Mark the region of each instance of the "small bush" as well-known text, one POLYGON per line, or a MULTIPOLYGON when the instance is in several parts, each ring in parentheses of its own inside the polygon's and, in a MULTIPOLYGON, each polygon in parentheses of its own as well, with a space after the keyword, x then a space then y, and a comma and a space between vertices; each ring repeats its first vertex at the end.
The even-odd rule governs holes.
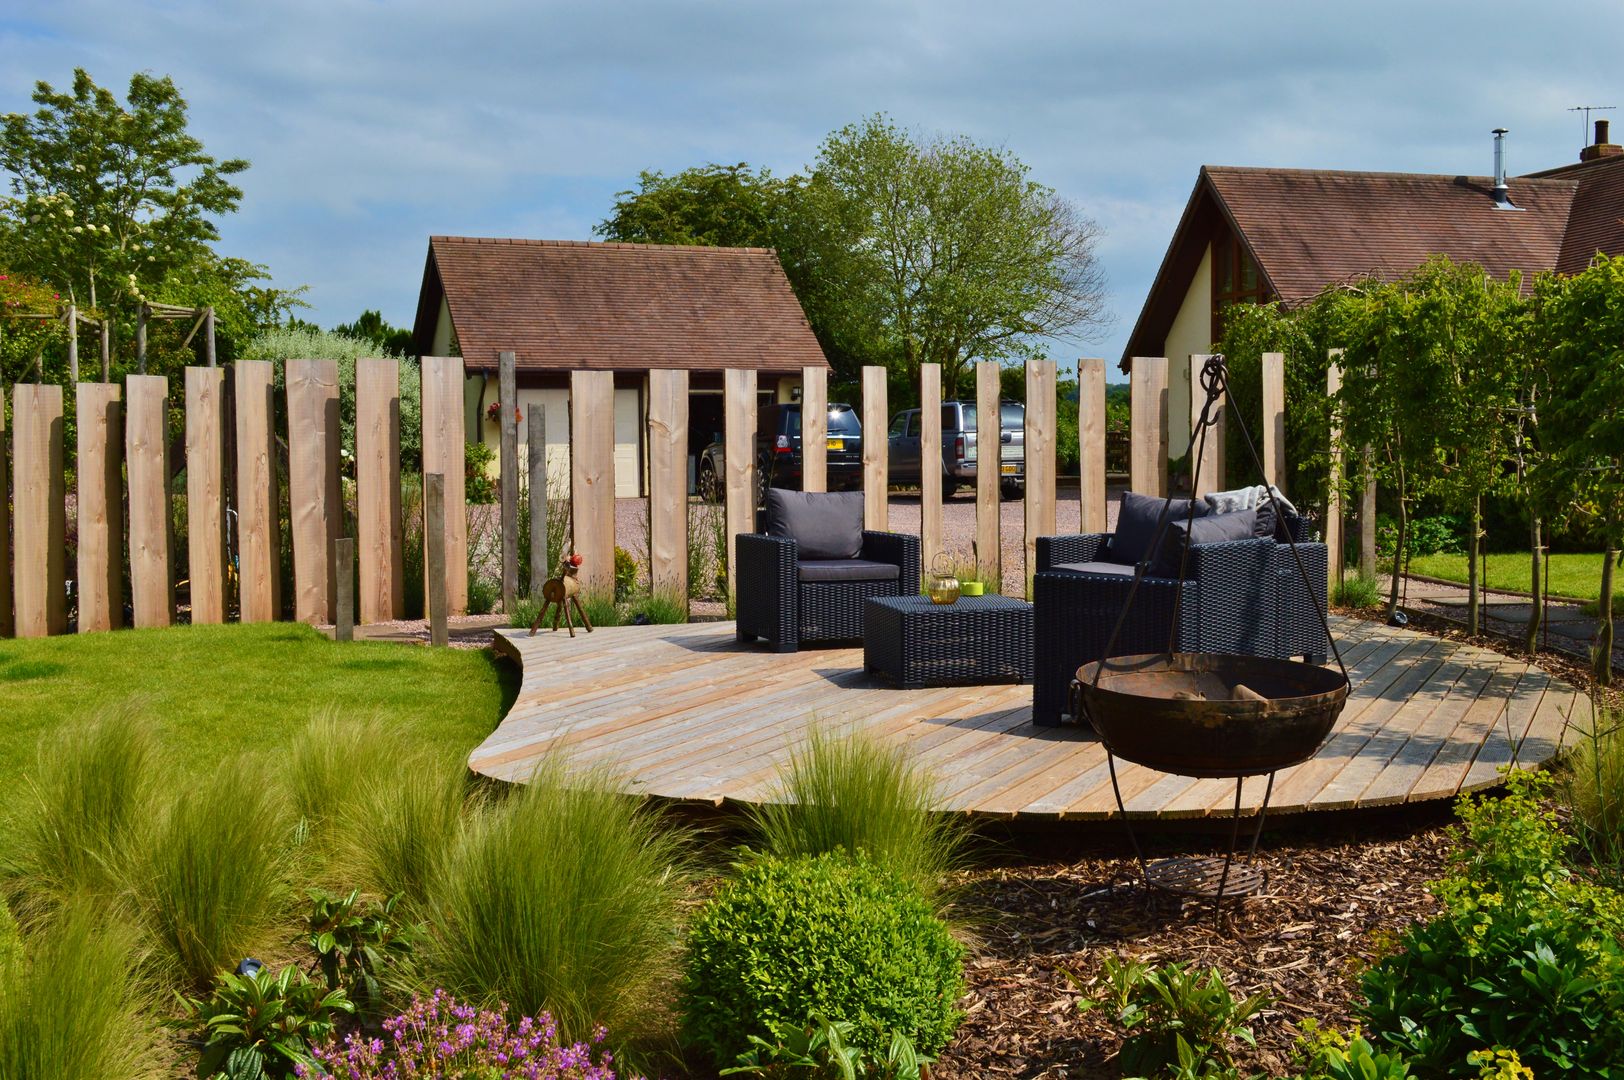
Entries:
POLYGON ((1565 803, 1571 808, 1573 827, 1583 848, 1591 862, 1616 887, 1624 886, 1624 718, 1611 710, 1597 709, 1592 730, 1583 731, 1562 772, 1561 792, 1565 803))
POLYGON ((921 1080, 929 1075, 925 1068, 936 1059, 918 1053, 906 1036, 894 1032, 884 1056, 870 1053, 848 1041, 854 1025, 846 1021, 834 1022, 819 1016, 804 1028, 784 1034, 778 1042, 751 1036, 752 1049, 740 1055, 736 1066, 722 1070, 722 1075, 760 1076, 773 1080, 815 1080, 838 1077, 842 1080, 921 1080))
POLYGON ((345 875, 378 896, 401 895, 407 908, 421 913, 447 854, 453 848, 462 822, 467 774, 466 765, 424 754, 409 754, 395 759, 397 771, 375 778, 361 790, 344 819, 341 831, 345 844, 341 859, 345 875))
POLYGON ((652 624, 682 624, 687 622, 689 618, 688 602, 684 596, 661 593, 647 595, 635 604, 636 613, 652 624))
POLYGON ((1401 952, 1378 961, 1363 978, 1363 1012, 1374 1040, 1402 1053, 1422 1075, 1459 1075, 1470 1051, 1496 1047, 1513 1050, 1540 1076, 1605 1076, 1624 1056, 1624 894, 1574 876, 1563 862, 1569 839, 1541 803, 1553 780, 1547 775, 1517 772, 1511 775, 1505 797, 1463 798, 1456 806, 1463 825, 1456 833, 1457 865, 1433 890, 1444 908, 1439 916, 1404 933, 1401 952))
POLYGON ((343 820, 368 786, 398 775, 398 756, 390 749, 398 740, 398 732, 379 715, 353 719, 330 709, 317 714, 293 738, 283 762, 285 781, 303 832, 318 852, 326 856, 341 839, 343 820))
POLYGON ((944 876, 959 865, 969 834, 961 818, 931 812, 934 782, 913 765, 901 750, 861 731, 837 738, 813 727, 807 741, 783 770, 775 796, 751 811, 752 828, 764 850, 782 859, 837 851, 859 852, 916 885, 929 898, 940 894, 944 876))
MULTIPOLYGON (((580 597, 582 608, 590 625, 594 627, 605 627, 622 625, 622 614, 619 606, 612 596, 604 593, 582 591, 580 597)), ((572 609, 571 616, 575 615, 572 609)))
POLYGON ((497 479, 492 476, 490 470, 496 459, 496 449, 481 441, 467 443, 465 447, 465 500, 471 504, 490 504, 498 501, 497 479))
POLYGON ((964 989, 962 969, 964 951, 913 884, 878 864, 839 851, 788 860, 765 856, 746 865, 735 880, 723 886, 695 918, 681 994, 684 1039, 725 1067, 751 1048, 751 1036, 769 1042, 783 1041, 815 1015, 852 1025, 849 1042, 871 1054, 884 1052, 894 1033, 900 1033, 925 1054, 935 1054, 948 1042, 961 1017, 955 1006, 964 989))
POLYGON ((1380 582, 1357 573, 1352 573, 1344 576, 1338 585, 1332 598, 1333 605, 1341 608, 1364 609, 1375 607, 1381 604, 1384 598, 1380 582))
POLYGON ((341 1046, 329 1042, 315 1049, 312 1056, 324 1072, 301 1068, 300 1077, 330 1075, 359 1080, 439 1080, 452 1077, 526 1077, 535 1080, 615 1080, 610 1055, 594 1048, 605 1038, 603 1029, 595 1031, 590 1042, 563 1043, 550 1015, 524 1016, 512 1025, 500 1011, 483 1011, 461 1004, 439 989, 429 999, 417 998, 405 1013, 384 1022, 384 1038, 375 1040, 351 1034, 341 1046))
POLYGON ((1407 1080, 1411 1075, 1409 1066, 1401 1054, 1379 1052, 1363 1037, 1357 1027, 1345 1034, 1333 1029, 1322 1029, 1316 1021, 1311 1019, 1300 1022, 1301 1034, 1293 1054, 1296 1080, 1407 1080))
POLYGON ((525 785, 475 812, 434 888, 425 974, 437 985, 474 1000, 493 1002, 500 997, 522 1014, 551 1013, 569 1040, 587 1039, 599 1023, 626 1037, 648 1032, 676 970, 678 942, 680 842, 655 814, 613 791, 605 777, 565 772, 560 761, 546 762, 525 785))
POLYGON ((105 927, 88 902, 70 902, 30 943, 32 956, 25 960, 21 950, 0 950, 0 1080, 99 1080, 155 1076, 157 1071, 146 1058, 141 1011, 144 1002, 136 980, 137 966, 129 938, 115 927, 105 927))
POLYGON ((467 592, 468 596, 467 615, 484 615, 493 612, 497 607, 501 599, 501 587, 499 582, 483 574, 470 570, 468 574, 467 592))
POLYGON ((423 927, 403 919, 397 912, 400 898, 397 894, 378 904, 363 899, 356 889, 341 897, 311 890, 312 909, 306 923, 307 941, 330 991, 342 989, 361 1015, 371 1020, 381 1017, 386 981, 399 981, 412 964, 414 948, 423 935, 423 927))
MULTIPOLYGON (((1458 554, 1466 551, 1466 523, 1460 516, 1447 514, 1412 518, 1406 524, 1406 549, 1410 557, 1422 556, 1442 553, 1458 554)), ((1377 519, 1377 555, 1383 559, 1392 559, 1397 547, 1398 521, 1383 514, 1377 519)))
POLYGON ((1255 1047, 1255 1039, 1247 1022, 1268 1006, 1268 996, 1260 994, 1243 999, 1234 998, 1216 967, 1198 971, 1193 965, 1171 964, 1157 967, 1109 956, 1105 959, 1102 977, 1107 992, 1103 1001, 1081 999, 1078 1006, 1085 1010, 1103 1005, 1112 1010, 1126 1034, 1118 1057, 1124 1076, 1158 1076, 1177 1069, 1182 1076, 1235 1075, 1236 1065, 1230 1047, 1235 1038, 1255 1047))
POLYGON ((205 999, 183 998, 188 1015, 174 1025, 194 1032, 202 1046, 198 1075, 203 1078, 223 1076, 230 1080, 260 1080, 294 1075, 296 1067, 312 1065, 311 1046, 333 1035, 337 1014, 354 1012, 342 989, 329 991, 291 966, 274 975, 267 968, 248 975, 223 973, 213 994, 205 999))
POLYGON ((509 613, 508 624, 513 627, 522 627, 527 628, 534 623, 543 603, 540 598, 522 597, 516 600, 513 611, 509 613))
POLYGON ((286 811, 257 765, 246 758, 221 764, 210 776, 180 789, 144 838, 130 883, 140 920, 164 967, 197 989, 209 986, 217 972, 231 967, 271 938, 285 898, 290 828, 286 811))

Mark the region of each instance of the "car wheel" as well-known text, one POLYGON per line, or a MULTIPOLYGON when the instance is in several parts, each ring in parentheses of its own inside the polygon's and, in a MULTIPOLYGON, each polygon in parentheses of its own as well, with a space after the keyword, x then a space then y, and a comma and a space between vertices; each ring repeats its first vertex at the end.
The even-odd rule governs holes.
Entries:
POLYGON ((1015 501, 1021 499, 1023 493, 1023 489, 1021 485, 1013 484, 1003 484, 1000 489, 1002 498, 1008 501, 1015 501))
POLYGON ((951 499, 958 490, 958 484, 952 481, 944 480, 942 485, 941 496, 944 501, 951 499))
POLYGON ((702 499, 708 502, 719 503, 722 499, 722 491, 715 468, 709 459, 704 459, 700 466, 697 483, 698 491, 702 499))

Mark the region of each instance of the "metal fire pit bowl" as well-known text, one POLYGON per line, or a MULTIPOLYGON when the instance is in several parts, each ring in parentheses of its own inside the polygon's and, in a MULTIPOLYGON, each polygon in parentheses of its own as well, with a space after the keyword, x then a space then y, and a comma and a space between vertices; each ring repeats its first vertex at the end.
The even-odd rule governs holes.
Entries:
POLYGON ((1195 653, 1166 653, 1119 657, 1082 666, 1077 673, 1082 708, 1108 750, 1128 761, 1169 773, 1197 777, 1240 777, 1266 774, 1309 759, 1317 752, 1341 712, 1350 687, 1340 671, 1298 662, 1242 655, 1195 653))

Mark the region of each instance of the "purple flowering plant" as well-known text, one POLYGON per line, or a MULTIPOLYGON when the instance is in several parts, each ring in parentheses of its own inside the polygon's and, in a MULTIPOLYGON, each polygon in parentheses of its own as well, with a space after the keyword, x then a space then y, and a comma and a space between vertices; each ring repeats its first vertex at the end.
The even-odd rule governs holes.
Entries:
POLYGON ((330 1041, 313 1049, 314 1066, 299 1066, 297 1075, 302 1078, 330 1077, 337 1080, 615 1080, 611 1053, 600 1049, 607 1032, 599 1027, 590 1043, 562 1044, 553 1018, 545 1012, 510 1023, 502 1011, 481 1010, 459 1002, 443 990, 436 990, 430 998, 417 997, 403 1014, 384 1021, 382 1038, 352 1033, 340 1043, 330 1041))

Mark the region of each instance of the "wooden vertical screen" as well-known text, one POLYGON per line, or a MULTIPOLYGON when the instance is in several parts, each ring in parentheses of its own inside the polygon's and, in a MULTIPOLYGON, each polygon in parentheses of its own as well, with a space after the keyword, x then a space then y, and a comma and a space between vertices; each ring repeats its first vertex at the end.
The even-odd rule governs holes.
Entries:
MULTIPOLYGON (((941 368, 938 363, 921 364, 921 392, 920 396, 921 532, 922 573, 929 575, 938 556, 944 551, 942 513, 943 466, 941 414, 941 368)), ((903 590, 910 589, 910 583, 903 582, 903 590)))
POLYGON ((1367 445, 1362 450, 1361 458, 1362 488, 1359 515, 1359 567, 1362 575, 1373 579, 1377 573, 1376 546, 1377 485, 1375 479, 1373 450, 1367 445))
POLYGON ((991 590, 997 590, 1001 584, 1000 473, 1001 455, 1001 389, 999 364, 992 361, 978 361, 976 365, 977 435, 976 442, 977 467, 975 548, 978 578, 991 590))
MULTIPOLYGON (((1334 422, 1330 432, 1330 462, 1325 530, 1325 541, 1328 551, 1328 585, 1332 595, 1342 581, 1344 552, 1343 531, 1342 465, 1341 426, 1334 422)), ((1328 368, 1326 392, 1335 410, 1335 398, 1341 388, 1342 374, 1340 363, 1343 349, 1331 349, 1328 368)))
POLYGON ((185 371, 188 571, 192 623, 197 624, 217 624, 225 621, 227 601, 225 530, 225 428, 226 416, 223 372, 217 367, 187 367, 185 371))
POLYGON ((531 564, 529 595, 539 602, 544 584, 552 573, 548 563, 547 540, 547 517, 549 509, 549 489, 547 469, 545 426, 545 410, 538 401, 527 416, 527 443, 529 494, 529 537, 531 564))
POLYGON ((1266 483, 1273 484, 1282 492, 1286 491, 1285 391, 1284 353, 1262 353, 1262 394, 1263 416, 1262 420, 1263 462, 1266 483))
POLYGON ((887 531, 889 527, 888 510, 888 427, 887 370, 880 366, 865 366, 862 370, 862 455, 864 498, 864 526, 866 530, 887 531))
POLYGON ((570 396, 570 447, 573 550, 585 558, 578 575, 583 593, 612 596, 614 588, 615 508, 614 429, 614 387, 612 371, 575 371, 571 373, 570 396))
POLYGON ((274 364, 268 361, 236 361, 234 375, 237 448, 237 488, 240 618, 243 623, 275 621, 280 615, 280 549, 279 492, 273 394, 274 364))
POLYGON ((686 601, 688 594, 688 499, 687 495, 688 371, 679 369, 658 369, 649 371, 648 445, 649 457, 649 556, 651 589, 654 594, 686 601))
POLYGON ((724 371, 724 414, 725 524, 727 535, 727 567, 729 596, 733 595, 736 583, 736 535, 755 532, 756 484, 755 449, 757 410, 756 402, 757 376, 755 370, 730 369, 724 371))
POLYGON ((332 565, 333 541, 339 538, 342 507, 338 472, 340 431, 337 365, 335 360, 288 360, 286 366, 289 449, 289 488, 295 588, 294 619, 312 624, 333 623, 336 597, 336 576, 332 565))
POLYGON ((426 584, 425 598, 426 614, 430 630, 430 644, 434 646, 448 645, 448 607, 446 538, 450 531, 446 518, 445 477, 438 473, 424 473, 425 568, 426 584))
POLYGON ((450 616, 465 615, 467 608, 467 523, 465 469, 464 367, 461 357, 422 357, 422 378, 423 466, 425 475, 435 473, 442 475, 444 486, 444 523, 447 611, 450 616))
POLYGON ((1227 412, 1227 400, 1222 392, 1213 407, 1213 423, 1205 437, 1205 444, 1198 449, 1195 436, 1206 401, 1206 392, 1201 383, 1201 373, 1209 354, 1190 354, 1189 369, 1192 391, 1190 406, 1189 427, 1192 438, 1190 454, 1193 494, 1203 495, 1225 489, 1225 419, 1227 412), (1199 475, 1195 473, 1199 451, 1199 475))
POLYGON ((513 613, 518 594, 519 469, 518 458, 518 428, 519 416, 516 374, 516 354, 511 351, 503 351, 498 354, 500 418, 499 472, 502 556, 501 573, 502 604, 504 613, 513 613))
POLYGON ((806 366, 802 373, 802 455, 803 491, 820 492, 827 490, 827 368, 822 366, 806 366))
POLYGON ((15 633, 15 623, 13 614, 11 504, 9 493, 10 463, 6 433, 6 414, 4 388, 0 386, 0 637, 9 637, 15 633))
POLYGON ((356 441, 357 535, 359 558, 360 620, 366 624, 399 619, 404 613, 404 561, 399 449, 400 439, 399 361, 391 359, 358 359, 356 369, 356 441))
POLYGON ((1160 357, 1133 357, 1130 375, 1131 404, 1130 489, 1141 494, 1163 497, 1168 494, 1167 450, 1168 396, 1168 360, 1160 357))
POLYGON ((65 525, 63 393, 58 385, 16 384, 13 388, 13 493, 15 512, 15 582, 14 586, 15 630, 18 637, 40 637, 65 632, 65 525))
POLYGON ((123 626, 123 428, 121 388, 115 384, 76 383, 77 466, 77 540, 78 632, 105 631, 123 626))
POLYGON ((1084 358, 1078 364, 1079 413, 1080 519, 1080 533, 1093 534, 1106 531, 1107 517, 1106 450, 1106 395, 1105 360, 1098 358, 1084 358))
POLYGON ((1026 362, 1026 398, 1024 444, 1025 467, 1024 530, 1026 595, 1030 598, 1030 584, 1036 563, 1036 539, 1040 536, 1053 536, 1056 532, 1056 492, 1057 366, 1055 361, 1031 359, 1026 362))
POLYGON ((78 328, 79 319, 76 305, 70 304, 67 309, 66 322, 68 331, 67 350, 67 356, 69 367, 69 381, 74 384, 79 383, 78 328))
POLYGON ((131 375, 126 377, 126 463, 129 491, 129 558, 134 625, 138 628, 172 625, 174 613, 174 600, 171 552, 171 508, 166 421, 168 398, 168 379, 162 376, 131 375))

